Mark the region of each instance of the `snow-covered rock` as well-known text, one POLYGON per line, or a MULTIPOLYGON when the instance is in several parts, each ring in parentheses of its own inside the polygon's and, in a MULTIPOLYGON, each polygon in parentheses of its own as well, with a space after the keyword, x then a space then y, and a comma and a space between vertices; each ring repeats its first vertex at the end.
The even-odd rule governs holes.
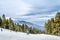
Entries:
MULTIPOLYGON (((0 40, 60 40, 60 37, 58 36, 51 35, 43 34, 31 34, 27 35, 26 33, 18 32, 10 31, 12 30, 3 29, 3 31, 0 30, 0 40)), ((1 28, 0 27, 0 29, 1 29, 1 28)))

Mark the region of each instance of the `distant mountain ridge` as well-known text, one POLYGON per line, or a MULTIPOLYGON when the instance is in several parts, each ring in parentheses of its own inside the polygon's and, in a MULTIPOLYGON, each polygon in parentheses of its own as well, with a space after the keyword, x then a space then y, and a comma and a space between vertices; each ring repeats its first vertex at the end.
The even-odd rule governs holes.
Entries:
POLYGON ((45 29, 41 28, 43 27, 36 24, 30 22, 24 21, 20 21, 18 20, 14 22, 21 24, 26 24, 30 27, 32 27, 43 30, 45 29))
MULTIPOLYGON (((42 26, 29 22, 22 20, 24 21, 20 20, 19 20, 12 18, 12 20, 16 23, 22 24, 26 24, 30 27, 33 27, 39 29, 44 30, 43 26, 42 26)), ((9 17, 5 18, 7 19, 11 18, 9 17)))

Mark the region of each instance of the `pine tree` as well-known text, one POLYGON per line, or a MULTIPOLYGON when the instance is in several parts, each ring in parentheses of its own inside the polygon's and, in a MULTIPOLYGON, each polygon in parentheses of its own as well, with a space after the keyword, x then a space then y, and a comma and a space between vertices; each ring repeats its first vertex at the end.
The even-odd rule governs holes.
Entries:
POLYGON ((9 23, 7 18, 6 23, 6 24, 5 28, 8 29, 9 29, 9 23))
POLYGON ((10 17, 9 20, 9 29, 12 30, 14 29, 14 23, 12 19, 10 17))
POLYGON ((3 25, 2 28, 5 28, 6 24, 6 19, 4 13, 2 16, 2 21, 3 25))
POLYGON ((50 18, 52 19, 46 23, 45 22, 45 27, 47 32, 45 33, 51 34, 58 35, 59 31, 58 33, 58 29, 60 26, 60 12, 57 12, 56 16, 54 18, 50 18))
POLYGON ((0 28, 2 25, 2 20, 0 16, 0 28))

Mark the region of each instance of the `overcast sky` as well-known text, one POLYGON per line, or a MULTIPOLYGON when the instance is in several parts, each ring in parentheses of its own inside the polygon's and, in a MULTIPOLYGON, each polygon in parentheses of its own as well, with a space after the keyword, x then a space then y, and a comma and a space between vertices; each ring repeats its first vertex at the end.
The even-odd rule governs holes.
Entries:
POLYGON ((0 15, 4 14, 8 17, 12 17, 14 19, 18 20, 22 20, 26 21, 39 25, 43 26, 46 21, 47 20, 55 16, 56 12, 60 11, 60 0, 0 0, 0 15))

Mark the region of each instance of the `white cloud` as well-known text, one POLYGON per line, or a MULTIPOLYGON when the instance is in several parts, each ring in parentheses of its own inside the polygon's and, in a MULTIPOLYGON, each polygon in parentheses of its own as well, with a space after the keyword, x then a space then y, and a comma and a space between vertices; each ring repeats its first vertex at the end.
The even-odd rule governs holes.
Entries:
POLYGON ((24 2, 21 0, 0 0, 0 9, 1 7, 0 12, 2 15, 3 13, 7 15, 5 16, 14 17, 19 15, 23 15, 28 13, 30 11, 28 10, 32 10, 29 8, 33 5, 29 4, 28 4, 24 2))
POLYGON ((18 16, 17 18, 25 19, 27 21, 31 21, 29 22, 33 21, 31 22, 36 21, 40 21, 47 20, 54 17, 56 15, 52 13, 53 14, 47 14, 49 15, 45 14, 41 15, 36 15, 32 16, 34 15, 28 16, 18 16))
POLYGON ((31 9, 32 8, 29 8, 33 6, 30 4, 28 4, 22 1, 21 1, 17 3, 19 7, 20 11, 15 14, 18 15, 23 15, 28 13, 31 9))

